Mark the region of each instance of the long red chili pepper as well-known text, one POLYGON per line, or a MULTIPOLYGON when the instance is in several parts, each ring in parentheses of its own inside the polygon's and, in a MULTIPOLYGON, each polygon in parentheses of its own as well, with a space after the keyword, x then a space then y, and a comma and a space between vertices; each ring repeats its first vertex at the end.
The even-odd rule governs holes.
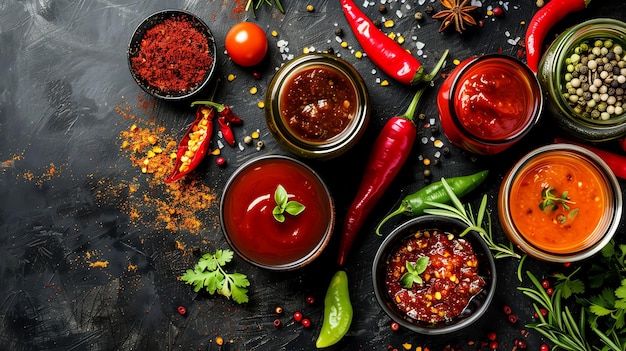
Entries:
MULTIPOLYGON (((413 121, 413 115, 421 97, 428 85, 424 85, 416 92, 411 103, 403 115, 393 117, 387 121, 374 143, 356 196, 348 210, 343 225, 340 241, 337 262, 340 267, 344 265, 351 247, 367 217, 404 164, 413 146, 417 133, 416 127, 413 121)), ((442 63, 433 70, 432 74, 436 75, 441 67, 442 63)), ((447 56, 449 50, 445 50, 443 57, 447 56)))
POLYGON ((207 106, 199 106, 196 111, 196 118, 187 131, 179 143, 175 165, 171 173, 164 181, 167 183, 173 182, 181 178, 195 169, 207 153, 212 132, 213 123, 213 119, 215 111, 213 107, 207 106))
MULTIPOLYGON (((432 74, 426 74, 423 67, 419 61, 404 48, 399 44, 377 28, 373 23, 359 8, 352 0, 340 0, 341 5, 345 16, 363 50, 375 65, 384 72, 398 81, 406 84, 415 85, 424 82, 429 82, 434 78, 432 74)), ((445 57, 442 57, 438 65, 442 63, 445 57)))
POLYGON ((542 48, 543 42, 548 32, 553 26, 567 15, 571 13, 585 9, 592 0, 552 0, 540 9, 532 18, 527 29, 525 38, 526 48, 527 63, 530 69, 536 74, 538 70, 538 66, 542 53, 542 48))
POLYGON ((615 176, 626 180, 626 156, 616 154, 597 148, 583 144, 575 142, 560 138, 554 138, 555 143, 567 143, 577 145, 587 149, 593 152, 601 158, 609 167, 613 172, 615 176))
POLYGON ((624 137, 619 139, 618 138, 618 142, 623 151, 625 151, 626 153, 626 137, 624 137))

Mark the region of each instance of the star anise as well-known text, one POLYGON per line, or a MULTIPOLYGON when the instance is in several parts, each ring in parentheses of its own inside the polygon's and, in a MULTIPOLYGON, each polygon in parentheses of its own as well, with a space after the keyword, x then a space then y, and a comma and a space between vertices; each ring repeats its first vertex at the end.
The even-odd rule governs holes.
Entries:
POLYGON ((434 18, 443 20, 439 29, 439 33, 448 28, 453 22, 457 32, 461 34, 466 29, 466 25, 476 25, 477 23, 470 13, 478 7, 476 6, 468 5, 469 0, 440 0, 441 4, 447 9, 439 12, 432 16, 434 18))

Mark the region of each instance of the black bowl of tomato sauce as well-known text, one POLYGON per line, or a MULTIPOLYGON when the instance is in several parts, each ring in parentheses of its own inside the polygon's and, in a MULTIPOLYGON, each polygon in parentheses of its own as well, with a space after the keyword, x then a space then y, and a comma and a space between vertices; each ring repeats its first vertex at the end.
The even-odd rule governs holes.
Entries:
POLYGON ((190 98, 207 86, 214 75, 216 64, 216 46, 215 39, 208 25, 196 15, 182 10, 163 10, 150 15, 139 24, 133 34, 128 45, 127 55, 129 68, 133 78, 142 89, 156 98, 167 100, 181 100, 190 98))
POLYGON ((373 266, 373 282, 376 298, 384 312, 396 322, 407 329, 423 334, 434 335, 451 333, 467 327, 477 321, 485 312, 494 296, 496 284, 496 271, 494 259, 489 249, 478 233, 471 231, 460 237, 467 225, 456 219, 433 215, 424 215, 410 220, 395 229, 382 243, 374 259, 373 266), (419 282, 414 281, 407 286, 403 275, 408 272, 407 263, 417 268, 416 264, 422 257, 428 257, 427 263, 423 271, 419 272, 419 282))

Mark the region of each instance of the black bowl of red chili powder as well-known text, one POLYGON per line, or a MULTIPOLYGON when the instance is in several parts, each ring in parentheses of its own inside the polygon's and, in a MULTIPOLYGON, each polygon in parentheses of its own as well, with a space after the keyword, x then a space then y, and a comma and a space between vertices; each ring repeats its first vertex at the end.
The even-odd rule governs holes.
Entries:
POLYGON ((130 40, 128 48, 128 62, 131 73, 134 79, 143 90, 157 98, 168 100, 181 100, 189 98, 199 92, 211 81, 216 65, 216 46, 215 39, 207 24, 198 17, 190 12, 179 10, 164 10, 150 15, 139 24, 130 40))
POLYGON ((400 325, 412 331, 429 335, 438 335, 452 333, 467 327, 477 321, 486 311, 495 294, 496 282, 496 271, 494 259, 488 247, 477 232, 471 231, 463 235, 467 225, 456 219, 433 215, 424 215, 412 219, 397 227, 382 243, 374 259, 372 270, 374 290, 378 302, 385 313, 400 325), (407 278, 403 277, 409 270, 408 264, 415 268, 407 278))

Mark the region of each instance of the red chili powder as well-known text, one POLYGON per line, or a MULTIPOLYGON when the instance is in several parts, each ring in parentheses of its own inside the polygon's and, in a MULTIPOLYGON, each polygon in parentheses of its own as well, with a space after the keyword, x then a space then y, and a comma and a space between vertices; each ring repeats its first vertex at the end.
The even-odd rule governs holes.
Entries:
POLYGON ((142 39, 137 56, 131 59, 131 66, 138 76, 144 80, 150 85, 164 92, 182 92, 194 89, 202 80, 211 66, 213 59, 210 52, 207 38, 184 17, 173 17, 165 20, 146 31, 142 39))

